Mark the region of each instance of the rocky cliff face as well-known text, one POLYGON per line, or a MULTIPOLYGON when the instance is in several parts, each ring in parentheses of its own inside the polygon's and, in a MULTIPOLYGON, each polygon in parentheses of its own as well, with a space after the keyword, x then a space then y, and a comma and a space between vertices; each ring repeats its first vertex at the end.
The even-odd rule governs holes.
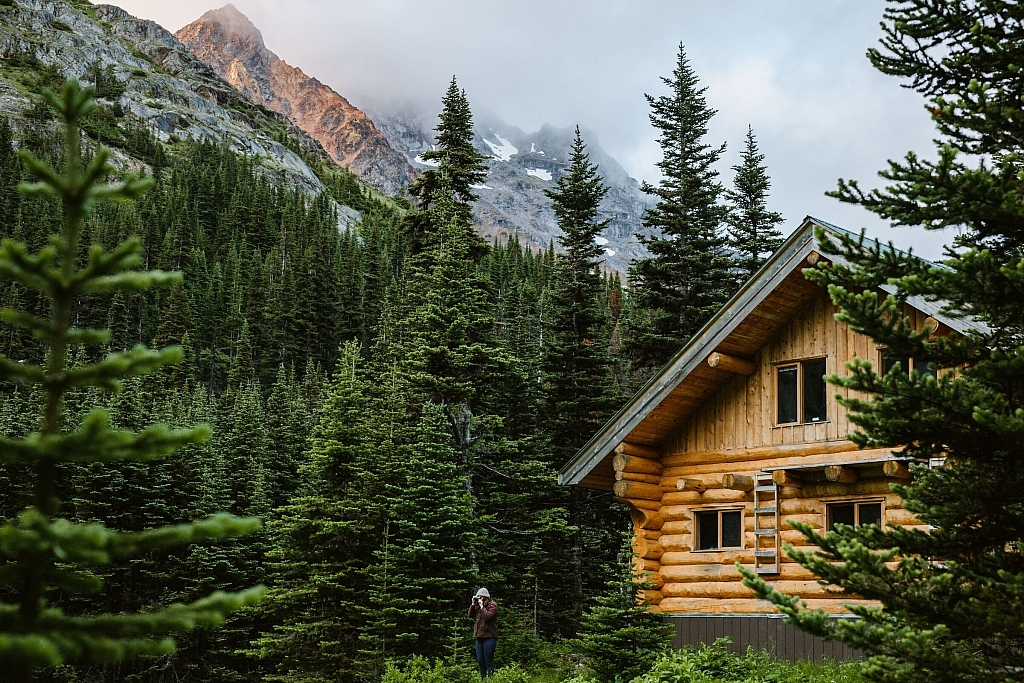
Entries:
MULTIPOLYGON (((88 83, 96 69, 108 69, 124 89, 116 98, 99 99, 101 107, 118 108, 123 120, 134 119, 151 129, 161 141, 172 142, 189 138, 216 141, 253 157, 268 174, 316 194, 325 187, 294 149, 327 158, 319 144, 280 115, 259 106, 238 93, 169 32, 152 21, 139 20, 118 7, 60 0, 17 0, 12 6, 0 6, 0 114, 10 118, 15 128, 40 124, 24 118, 39 88, 30 81, 42 69, 48 69, 59 78, 73 77, 88 83)), ((119 155, 123 164, 134 164, 126 155, 119 155)))
MULTIPOLYGON (((477 116, 475 145, 479 151, 490 156, 487 181, 474 189, 479 197, 475 212, 480 231, 490 239, 503 241, 517 233, 521 240, 542 248, 561 235, 549 198, 544 194, 566 170, 574 136, 574 128, 561 129, 546 125, 534 133, 527 133, 493 116, 477 116)), ((653 201, 615 160, 602 149, 594 133, 584 130, 583 135, 591 161, 598 165, 600 174, 611 189, 601 205, 599 218, 610 222, 597 241, 605 248, 605 266, 625 273, 631 260, 649 255, 637 236, 649 232, 642 225, 643 214, 653 201)), ((420 155, 431 148, 436 120, 414 112, 373 112, 373 116, 393 145, 402 151, 416 168, 427 168, 420 155)))
POLYGON ((413 169, 403 156, 395 150, 367 116, 332 89, 282 60, 266 48, 260 31, 231 4, 220 9, 207 12, 201 18, 178 31, 175 35, 223 78, 254 101, 286 116, 320 143, 334 160, 350 169, 372 185, 389 194, 400 194, 409 183, 413 169))

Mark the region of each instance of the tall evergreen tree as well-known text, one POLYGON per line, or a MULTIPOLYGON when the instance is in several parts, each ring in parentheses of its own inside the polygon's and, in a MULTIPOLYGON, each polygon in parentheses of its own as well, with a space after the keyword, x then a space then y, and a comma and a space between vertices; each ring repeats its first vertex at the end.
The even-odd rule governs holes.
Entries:
POLYGON ((659 131, 658 141, 664 156, 658 164, 663 177, 655 187, 645 182, 641 189, 657 198, 657 205, 645 214, 644 225, 656 232, 649 237, 640 237, 652 256, 636 260, 629 267, 631 305, 623 329, 623 349, 639 379, 644 379, 666 362, 726 301, 732 289, 731 261, 725 250, 725 238, 721 231, 727 210, 718 202, 723 190, 714 167, 726 146, 715 147, 705 142, 709 121, 716 112, 706 104, 705 93, 680 44, 676 65, 671 77, 661 79, 671 89, 668 95, 646 97, 651 107, 650 121, 659 131))
POLYGON ((1020 680, 1024 665, 1024 563, 1021 556, 1024 520, 1024 367, 1020 335, 1024 325, 1024 250, 1024 185, 1019 154, 1024 145, 1019 58, 1024 51, 1024 34, 1018 5, 999 2, 909 0, 888 5, 881 48, 867 52, 872 64, 884 73, 907 78, 911 87, 926 95, 939 135, 934 161, 909 153, 882 172, 886 188, 863 193, 855 182, 840 181, 835 197, 864 207, 896 224, 937 229, 955 225, 960 231, 941 266, 851 236, 822 245, 824 252, 841 255, 850 266, 835 264, 809 272, 812 279, 827 286, 842 320, 895 355, 913 358, 912 374, 895 370, 880 377, 869 362, 857 359, 847 364, 848 375, 832 381, 868 398, 843 400, 859 430, 850 437, 864 447, 899 447, 899 453, 923 461, 944 458, 943 466, 917 465, 912 482, 894 488, 929 531, 892 526, 843 526, 824 534, 797 526, 818 548, 814 553, 788 548, 787 553, 828 583, 881 605, 851 608, 862 619, 834 621, 773 590, 748 571, 746 581, 804 629, 846 642, 870 655, 864 674, 871 680, 940 683, 1020 680), (952 319, 979 320, 985 325, 961 335, 931 337, 904 318, 902 304, 911 296, 934 302, 952 319), (938 378, 916 370, 929 364, 937 368, 938 378), (879 297, 882 284, 893 294, 879 297))
POLYGON ((459 88, 454 76, 442 101, 442 109, 436 131, 434 148, 423 153, 422 159, 439 164, 447 158, 446 181, 440 180, 440 169, 427 169, 409 188, 410 193, 419 199, 421 207, 425 208, 435 201, 434 195, 443 182, 447 183, 457 205, 462 210, 478 198, 472 191, 472 185, 483 183, 488 172, 484 161, 487 157, 477 151, 473 143, 475 135, 471 110, 465 91, 459 88))
POLYGON ((106 330, 72 328, 73 305, 80 296, 170 285, 181 277, 156 271, 138 271, 140 246, 133 239, 110 251, 94 245, 83 268, 77 264, 83 225, 98 202, 117 197, 134 199, 151 184, 134 178, 117 185, 106 185, 103 180, 114 173, 107 151, 101 148, 87 165, 83 164, 80 122, 95 106, 91 89, 80 89, 76 81, 68 81, 60 99, 47 91, 46 96, 63 120, 65 131, 65 172, 61 174, 29 153, 22 156, 27 168, 42 181, 22 188, 25 195, 60 199, 64 210, 64 227, 40 253, 30 253, 25 244, 6 239, 0 247, 0 276, 44 295, 51 303, 50 318, 7 312, 6 321, 31 330, 48 346, 45 367, 0 357, 2 379, 43 388, 42 428, 27 439, 3 439, 0 455, 4 462, 28 463, 36 473, 33 504, 0 528, 0 582, 14 587, 13 601, 0 603, 0 659, 7 675, 29 682, 40 668, 75 662, 116 662, 144 655, 166 654, 174 649, 167 634, 221 621, 225 613, 259 599, 261 588, 234 594, 219 593, 195 602, 146 612, 74 617, 52 603, 53 593, 59 590, 75 594, 95 592, 103 586, 89 568, 179 544, 252 532, 259 522, 224 515, 193 523, 139 532, 122 532, 97 524, 82 526, 60 517, 61 464, 153 459, 207 437, 208 429, 172 430, 158 425, 139 432, 110 430, 107 411, 94 408, 79 426, 72 425, 64 401, 74 387, 92 387, 113 391, 128 377, 144 375, 180 357, 180 349, 147 350, 141 347, 73 368, 67 367, 68 352, 83 345, 98 346, 110 341, 106 330))
POLYGON ((733 188, 726 191, 725 195, 730 205, 727 219, 730 238, 729 243, 735 254, 734 259, 739 267, 748 277, 754 274, 773 252, 780 247, 784 239, 777 227, 784 219, 780 213, 767 211, 767 196, 771 184, 764 163, 764 155, 759 152, 752 128, 748 127, 741 163, 733 167, 734 175, 733 188))

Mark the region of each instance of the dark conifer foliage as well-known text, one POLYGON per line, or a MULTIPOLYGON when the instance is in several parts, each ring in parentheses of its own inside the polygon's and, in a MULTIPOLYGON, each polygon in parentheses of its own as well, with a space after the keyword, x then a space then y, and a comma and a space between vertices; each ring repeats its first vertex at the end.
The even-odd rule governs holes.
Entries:
POLYGON ((1024 49, 1019 7, 1010 3, 913 0, 888 5, 881 48, 867 53, 876 69, 905 78, 910 86, 927 96, 939 136, 934 162, 911 153, 882 172, 887 188, 863 193, 855 182, 840 181, 835 197, 864 207, 898 225, 962 229, 939 266, 852 235, 824 246, 828 253, 841 255, 847 264, 809 270, 809 277, 827 287, 844 321, 896 355, 914 358, 914 373, 893 370, 882 378, 866 360, 853 360, 836 383, 869 397, 844 401, 858 430, 851 438, 865 447, 893 447, 920 461, 943 458, 943 467, 915 466, 912 482, 894 488, 929 531, 871 525, 840 528, 823 535, 799 526, 819 552, 788 550, 789 554, 827 582, 864 598, 880 601, 880 607, 855 607, 862 619, 835 622, 749 576, 746 583, 779 606, 802 628, 841 640, 871 655, 865 673, 870 680, 939 683, 1019 680, 1024 666, 1022 614, 1024 607, 1024 566, 1021 561, 1021 540, 1024 536, 1024 425, 1020 408, 1024 400, 1024 365, 1021 354, 1024 211, 1019 200, 1024 190, 1019 157, 1024 130, 1019 103, 1022 81, 1018 60, 1024 49), (984 323, 966 334, 934 337, 918 331, 902 315, 902 302, 912 296, 939 303, 947 316, 984 323), (937 368, 938 378, 915 370, 927 363, 937 368), (883 283, 891 295, 878 294, 883 283))
POLYGON ((748 277, 754 274, 767 259, 772 254, 780 247, 784 239, 777 227, 784 219, 780 213, 767 210, 767 198, 771 183, 764 164, 764 156, 759 151, 752 127, 748 127, 741 163, 733 167, 734 175, 733 188, 726 191, 725 196, 729 203, 728 223, 729 245, 734 252, 733 258, 736 264, 748 277))
POLYGON ((671 93, 657 97, 646 95, 651 108, 650 121, 659 132, 658 142, 664 155, 658 165, 664 176, 655 187, 645 183, 642 189, 658 198, 657 205, 646 214, 643 224, 658 231, 654 236, 642 238, 651 253, 650 257, 634 261, 630 269, 631 299, 623 329, 623 349, 639 379, 644 379, 656 370, 692 336, 726 301, 732 290, 731 260, 726 252, 723 231, 726 209, 719 202, 723 190, 714 166, 726 147, 707 144, 708 123, 716 112, 707 105, 704 93, 681 44, 672 77, 662 79, 671 93))

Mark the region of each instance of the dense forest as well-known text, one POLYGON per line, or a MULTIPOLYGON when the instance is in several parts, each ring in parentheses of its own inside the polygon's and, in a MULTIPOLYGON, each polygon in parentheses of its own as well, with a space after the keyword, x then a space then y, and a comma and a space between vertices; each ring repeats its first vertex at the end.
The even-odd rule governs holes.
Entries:
MULTIPOLYGON (((578 131, 570 167, 548 193, 564 237, 539 253, 516 241, 489 245, 473 230, 473 185, 485 180, 484 157, 474 149, 471 106, 455 80, 444 97, 433 158, 439 163, 410 187, 410 200, 388 200, 364 191, 346 170, 317 162, 327 192, 312 197, 277 181, 254 161, 210 140, 163 144, 125 118, 102 135, 84 125, 87 156, 112 139, 146 164, 154 186, 135 201, 98 204, 85 223, 79 254, 84 263, 92 244, 112 250, 129 237, 140 240, 141 268, 182 272, 182 281, 171 288, 82 295, 73 302, 74 326, 111 330, 103 346, 69 345, 65 362, 73 369, 135 346, 182 348, 183 362, 125 381, 119 392, 74 387, 64 396, 65 423, 77 424, 97 405, 105 407, 114 427, 138 430, 155 421, 183 428, 209 423, 214 436, 155 461, 60 465, 61 516, 127 531, 143 531, 224 511, 264 521, 260 532, 225 541, 154 551, 102 570, 105 589, 96 595, 58 594, 54 602, 71 614, 127 613, 263 583, 270 589, 263 603, 235 613, 223 628, 180 635, 176 654, 115 664, 49 668, 44 677, 65 681, 264 680, 369 680, 380 676, 388 659, 413 655, 455 659, 469 653, 466 607, 475 586, 488 586, 501 603, 505 656, 587 633, 633 579, 629 554, 621 549, 629 518, 609 493, 557 486, 555 472, 779 244, 778 216, 765 208, 769 180, 751 132, 732 189, 724 189, 713 167, 723 150, 704 141, 711 111, 681 48, 666 96, 650 99, 666 160, 649 222, 661 232, 622 284, 622 275, 602 269, 597 208, 607 191, 578 131), (339 223, 340 204, 360 210, 359 224, 339 223), (683 140, 669 132, 682 127, 692 134, 683 140)), ((33 179, 14 151, 19 147, 60 168, 65 164, 62 125, 43 116, 16 141, 9 122, 0 122, 0 234, 39 250, 65 221, 60 201, 19 195, 18 182, 33 179)), ((0 409, 0 433, 20 438, 39 427, 40 391, 7 383, 0 409)), ((10 520, 29 504, 36 477, 29 468, 9 463, 0 468, 0 516, 10 520)), ((17 363, 44 364, 47 347, 22 328, 4 324, 0 352, 17 363)), ((4 283, 1 297, 10 311, 46 317, 49 300, 19 284, 4 283)), ((622 611, 635 612, 631 588, 622 611)))

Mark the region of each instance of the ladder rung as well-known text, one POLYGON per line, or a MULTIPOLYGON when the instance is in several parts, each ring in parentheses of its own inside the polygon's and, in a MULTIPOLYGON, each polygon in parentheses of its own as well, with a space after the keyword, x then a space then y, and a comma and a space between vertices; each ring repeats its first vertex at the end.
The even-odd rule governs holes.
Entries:
POLYGON ((756 574, 776 574, 780 573, 779 568, 775 566, 771 567, 760 567, 756 568, 756 574))
POLYGON ((755 492, 773 492, 776 490, 774 485, 770 485, 768 486, 755 486, 754 489, 755 492))
POLYGON ((764 507, 755 508, 754 511, 755 514, 774 514, 777 509, 775 506, 770 506, 764 507))
POLYGON ((755 557, 775 557, 777 552, 773 549, 774 550, 755 550, 755 557))
POLYGON ((757 529, 753 532, 758 536, 771 535, 777 535, 777 530, 773 529, 757 529))

